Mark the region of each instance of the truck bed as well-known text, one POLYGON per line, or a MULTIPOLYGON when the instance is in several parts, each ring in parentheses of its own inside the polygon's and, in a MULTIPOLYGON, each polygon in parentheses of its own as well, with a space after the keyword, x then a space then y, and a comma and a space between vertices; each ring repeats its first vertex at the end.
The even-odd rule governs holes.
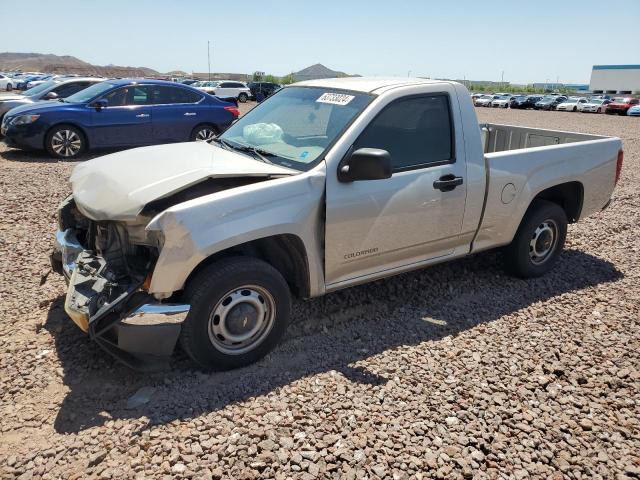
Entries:
POLYGON ((508 125, 484 123, 486 124, 480 124, 484 149, 484 154, 489 153, 538 147, 571 143, 593 140, 608 138, 604 136, 533 128, 508 125))
POLYGON ((616 161, 622 144, 619 138, 587 134, 496 124, 480 124, 486 175, 486 198, 481 222, 472 246, 472 252, 510 243, 530 202, 539 193, 557 184, 578 193, 579 201, 576 218, 568 218, 573 221, 599 211, 608 204, 615 185, 616 161))

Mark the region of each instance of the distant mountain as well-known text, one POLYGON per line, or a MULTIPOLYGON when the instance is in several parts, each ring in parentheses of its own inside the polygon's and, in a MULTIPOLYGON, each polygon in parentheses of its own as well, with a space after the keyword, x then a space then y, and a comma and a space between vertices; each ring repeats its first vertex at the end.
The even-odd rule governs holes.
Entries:
POLYGON ((157 71, 144 67, 126 67, 113 65, 103 66, 98 66, 90 64, 72 56, 60 56, 51 54, 3 52, 5 53, 0 53, 0 71, 36 71, 45 73, 64 74, 94 75, 110 77, 130 77, 153 76, 161 75, 157 71))
POLYGON ((303 69, 297 72, 293 73, 294 80, 297 81, 330 78, 335 78, 355 76, 360 76, 358 75, 350 75, 343 72, 337 71, 332 70, 327 67, 319 63, 303 69))

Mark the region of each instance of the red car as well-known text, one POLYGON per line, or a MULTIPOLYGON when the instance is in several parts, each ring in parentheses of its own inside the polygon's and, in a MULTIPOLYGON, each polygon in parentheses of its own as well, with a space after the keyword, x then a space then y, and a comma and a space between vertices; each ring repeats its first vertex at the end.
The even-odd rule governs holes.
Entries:
POLYGON ((628 110, 633 106, 640 104, 640 99, 636 98, 626 97, 628 98, 615 98, 606 108, 605 113, 609 114, 613 114, 626 115, 628 110))

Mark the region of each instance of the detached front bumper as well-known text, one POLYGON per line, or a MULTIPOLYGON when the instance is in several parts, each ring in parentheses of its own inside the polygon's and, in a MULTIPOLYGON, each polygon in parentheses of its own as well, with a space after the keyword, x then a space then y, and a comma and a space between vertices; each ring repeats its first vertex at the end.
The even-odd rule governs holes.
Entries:
POLYGON ((184 321, 190 309, 189 304, 175 304, 161 303, 141 289, 144 278, 134 274, 126 280, 116 279, 105 260, 82 247, 71 230, 56 234, 56 243, 51 259, 55 270, 64 275, 68 282, 68 287, 64 308, 69 317, 102 348, 130 367, 137 369, 148 369, 165 360, 172 354, 184 321))

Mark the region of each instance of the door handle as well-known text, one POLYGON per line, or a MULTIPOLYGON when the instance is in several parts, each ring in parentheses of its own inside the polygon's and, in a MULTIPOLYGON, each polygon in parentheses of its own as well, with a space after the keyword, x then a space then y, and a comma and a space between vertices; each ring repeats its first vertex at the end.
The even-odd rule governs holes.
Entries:
POLYGON ((194 112, 188 112, 184 113, 184 116, 194 116, 197 114, 194 112))
POLYGON ((457 177, 452 174, 441 176, 438 180, 434 181, 433 185, 434 189, 442 190, 442 192, 446 192, 454 190, 458 186, 463 184, 463 177, 457 177))
POLYGON ((138 118, 146 118, 150 116, 151 115, 147 114, 142 113, 135 116, 138 118))

